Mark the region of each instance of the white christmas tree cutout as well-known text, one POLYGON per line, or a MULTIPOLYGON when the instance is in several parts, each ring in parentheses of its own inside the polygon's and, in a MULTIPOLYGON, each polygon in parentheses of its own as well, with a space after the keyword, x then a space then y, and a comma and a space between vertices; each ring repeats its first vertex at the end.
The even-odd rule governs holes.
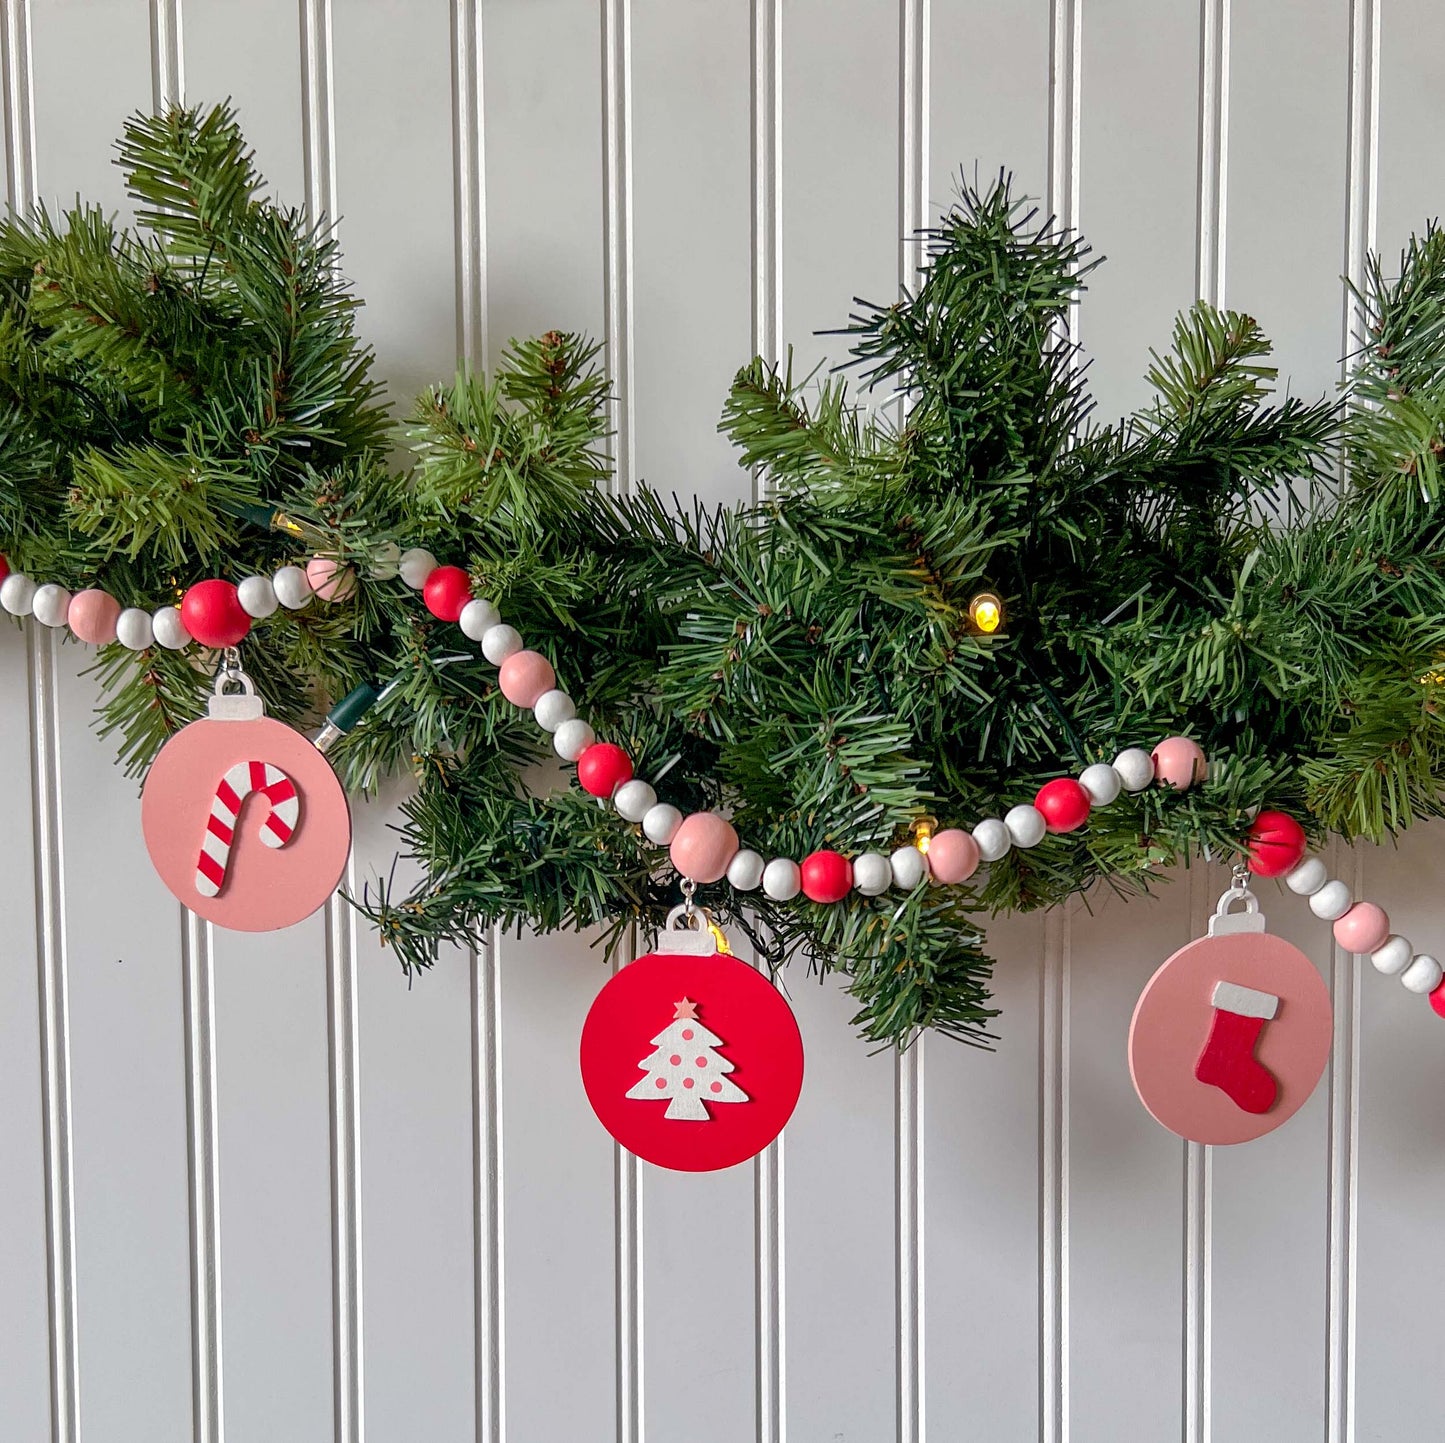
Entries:
POLYGON ((725 1043, 697 1020, 698 1004, 686 998, 675 1004, 675 1016, 671 1025, 651 1041, 657 1050, 638 1064, 647 1074, 625 1094, 627 1098, 641 1100, 670 1100, 664 1119, 708 1121, 712 1119, 704 1102, 723 1103, 748 1102, 748 1096, 725 1075, 735 1070, 735 1064, 714 1051, 725 1043))

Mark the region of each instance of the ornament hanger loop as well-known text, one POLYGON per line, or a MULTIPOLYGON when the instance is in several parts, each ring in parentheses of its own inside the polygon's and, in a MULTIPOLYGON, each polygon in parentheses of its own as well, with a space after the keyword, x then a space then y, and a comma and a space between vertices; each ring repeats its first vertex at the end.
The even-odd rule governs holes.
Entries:
MULTIPOLYGON (((684 900, 682 911, 690 927, 693 923, 694 911, 694 898, 696 890, 696 883, 690 878, 684 878, 681 884, 681 890, 684 900)), ((668 919, 670 927, 672 913, 668 919)))
POLYGON ((1257 897, 1248 887, 1249 875, 1247 868, 1236 867, 1230 888, 1222 894, 1208 924, 1208 936, 1217 936, 1243 932, 1260 934, 1265 930, 1266 922, 1257 897), (1230 911, 1235 902, 1243 902, 1243 911, 1230 911))

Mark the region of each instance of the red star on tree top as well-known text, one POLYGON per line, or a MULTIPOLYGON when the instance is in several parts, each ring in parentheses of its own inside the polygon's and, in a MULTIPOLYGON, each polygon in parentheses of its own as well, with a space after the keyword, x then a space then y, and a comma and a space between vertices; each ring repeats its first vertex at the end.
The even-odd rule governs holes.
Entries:
POLYGON ((675 1004, 675 1020, 697 1020, 697 1004, 685 998, 675 1004))

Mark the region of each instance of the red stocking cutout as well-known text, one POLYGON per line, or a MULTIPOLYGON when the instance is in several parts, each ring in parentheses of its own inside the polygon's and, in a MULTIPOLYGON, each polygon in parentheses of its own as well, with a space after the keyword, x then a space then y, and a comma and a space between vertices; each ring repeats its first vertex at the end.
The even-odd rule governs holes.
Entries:
POLYGON ((1279 997, 1227 982, 1217 982, 1212 995, 1214 1018, 1208 1038, 1195 1066, 1195 1077, 1201 1082, 1222 1089, 1241 1110, 1253 1114, 1265 1114, 1275 1105, 1279 1089, 1275 1076, 1253 1055, 1265 1022, 1276 1017, 1279 997))

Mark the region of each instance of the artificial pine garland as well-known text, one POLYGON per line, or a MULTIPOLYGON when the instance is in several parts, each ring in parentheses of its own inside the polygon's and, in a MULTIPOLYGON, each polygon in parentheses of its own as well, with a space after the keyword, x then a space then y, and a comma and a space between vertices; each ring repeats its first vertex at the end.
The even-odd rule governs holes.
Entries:
MULTIPOLYGON (((902 1041, 924 1026, 979 1042, 991 1018, 980 914, 1051 904, 1100 880, 1131 887, 1190 855, 1234 856, 1261 802, 1313 818, 1314 829, 1377 838, 1440 811, 1439 657, 1445 650, 1439 467, 1445 393, 1445 238, 1433 228, 1406 249, 1398 281, 1370 269, 1367 330, 1344 401, 1269 403, 1269 345, 1249 316, 1195 305, 1148 371, 1156 399, 1117 425, 1092 420, 1081 355, 1060 337, 1090 267, 1085 245, 1015 199, 1006 180, 961 196, 933 231, 917 289, 886 306, 862 306, 844 333, 870 396, 859 404, 836 375, 817 387, 759 359, 742 367, 726 400, 721 425, 767 484, 757 507, 686 508, 656 491, 609 495, 604 379, 593 344, 563 331, 514 344, 491 378, 468 373, 422 397, 409 424, 410 469, 399 472, 330 231, 269 203, 234 118, 225 108, 134 118, 119 146, 139 225, 124 233, 90 207, 8 221, 0 237, 0 552, 26 573, 150 608, 213 575, 237 579, 321 554, 353 569, 359 582, 346 601, 276 614, 246 640, 246 664, 277 716, 302 724, 362 681, 383 688, 383 699, 331 754, 350 786, 368 788, 399 767, 418 776, 402 834, 425 879, 404 896, 382 883, 357 900, 407 967, 429 966, 439 941, 472 941, 488 924, 625 928, 659 920, 676 892, 662 853, 548 766, 546 740, 498 691, 495 673, 387 572, 396 547, 424 546, 454 562, 555 667, 584 713, 682 808, 720 807, 765 855, 888 850, 928 825, 963 825, 1031 798, 1041 783, 1175 731, 1197 738, 1212 760, 1203 787, 1143 791, 989 867, 986 882, 820 904, 703 888, 698 898, 747 935, 773 967, 798 953, 847 976, 868 1038, 902 1041), (970 604, 983 592, 1003 598, 1004 626, 981 631, 970 604)), ((114 644, 100 652, 104 723, 134 769, 201 709, 211 670, 158 645, 137 653, 114 644)))

